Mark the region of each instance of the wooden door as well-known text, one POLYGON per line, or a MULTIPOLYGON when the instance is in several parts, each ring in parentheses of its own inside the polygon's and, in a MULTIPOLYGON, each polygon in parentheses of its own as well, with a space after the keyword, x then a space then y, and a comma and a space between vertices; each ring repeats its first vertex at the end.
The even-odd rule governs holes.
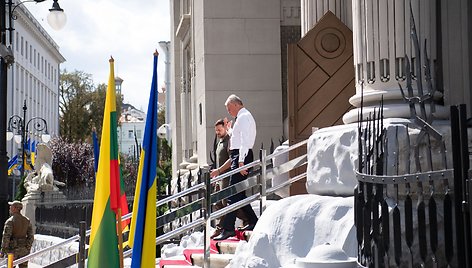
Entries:
MULTIPOLYGON (((342 116, 353 107, 347 102, 351 96, 355 95, 355 81, 353 57, 352 31, 346 26, 332 13, 328 11, 316 25, 296 44, 290 44, 288 49, 288 102, 289 124, 289 141, 291 145, 308 138, 312 133, 312 129, 342 124, 342 116)), ((306 193, 305 179, 293 184, 290 191, 291 195, 306 193)), ((298 152, 293 152, 290 157, 294 158, 307 148, 303 148, 298 152)), ((304 171, 303 167, 291 173, 291 177, 304 171)))

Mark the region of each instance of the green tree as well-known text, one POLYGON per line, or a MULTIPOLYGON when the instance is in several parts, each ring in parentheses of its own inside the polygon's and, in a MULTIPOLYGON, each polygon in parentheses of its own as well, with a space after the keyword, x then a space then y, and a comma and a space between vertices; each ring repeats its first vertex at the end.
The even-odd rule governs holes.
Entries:
MULTIPOLYGON (((80 71, 75 71, 69 74, 65 69, 61 75, 60 88, 60 101, 59 105, 60 111, 60 134, 63 139, 72 142, 83 142, 89 140, 91 135, 92 129, 95 127, 100 138, 101 133, 106 95, 107 85, 102 83, 95 87, 91 75, 80 71)), ((118 119, 121 113, 121 109, 123 100, 121 95, 117 93, 116 100, 117 115, 118 119)))
POLYGON ((83 133, 88 133, 89 123, 91 115, 88 109, 90 102, 90 94, 94 88, 91 75, 80 71, 75 71, 72 73, 68 73, 65 69, 61 75, 59 90, 60 132, 61 137, 67 140, 74 141, 83 141, 85 137, 83 133))
MULTIPOLYGON (((89 108, 90 113, 93 115, 90 119, 90 129, 96 127, 97 135, 100 139, 100 136, 102 129, 104 111, 106 96, 107 85, 102 83, 102 84, 97 85, 96 89, 91 93, 91 100, 89 108)), ((121 94, 116 94, 116 102, 117 118, 120 118, 123 99, 121 94)), ((120 124, 118 121, 118 125, 120 124)))

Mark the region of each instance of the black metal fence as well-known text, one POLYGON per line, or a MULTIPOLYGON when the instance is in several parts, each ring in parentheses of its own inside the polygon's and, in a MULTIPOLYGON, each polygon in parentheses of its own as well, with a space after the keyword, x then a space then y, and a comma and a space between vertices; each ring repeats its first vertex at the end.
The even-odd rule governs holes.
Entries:
POLYGON ((359 182, 355 192, 355 220, 358 244, 358 259, 361 264, 370 267, 471 267, 472 261, 471 213, 469 205, 472 201, 472 186, 469 182, 469 148, 465 105, 451 107, 451 126, 442 126, 442 131, 449 132, 451 139, 447 140, 428 123, 384 126, 381 111, 373 113, 367 121, 359 124, 359 158, 357 178, 359 182), (452 154, 446 149, 452 148, 452 154))
POLYGON ((468 139, 468 130, 469 126, 466 117, 466 105, 460 105, 458 106, 451 106, 451 125, 453 153, 454 183, 454 188, 455 198, 454 202, 455 220, 456 246, 456 253, 458 260, 458 267, 472 267, 472 215, 470 206, 472 203, 472 187, 470 166, 470 155, 468 139))
POLYGON ((85 221, 87 226, 90 226, 92 214, 93 200, 68 200, 63 202, 45 203, 39 203, 35 211, 36 229, 36 233, 40 234, 56 236, 56 237, 67 238, 79 233, 79 224, 81 221, 85 221))

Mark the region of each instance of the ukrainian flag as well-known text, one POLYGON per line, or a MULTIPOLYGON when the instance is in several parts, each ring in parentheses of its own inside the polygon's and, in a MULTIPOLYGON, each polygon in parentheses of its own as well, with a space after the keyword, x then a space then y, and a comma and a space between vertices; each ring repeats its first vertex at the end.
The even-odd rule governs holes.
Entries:
POLYGON ((154 54, 154 61, 152 82, 146 121, 145 130, 141 153, 134 199, 131 229, 129 240, 129 245, 133 248, 131 268, 138 268, 155 267, 156 248, 155 244, 156 234, 156 170, 158 157, 158 149, 157 145, 158 139, 157 134, 158 122, 157 117, 158 103, 157 80, 157 70, 158 54, 156 50, 154 54))
POLYGON ((31 142, 31 146, 30 157, 32 166, 34 167, 35 163, 35 158, 37 142, 36 140, 33 140, 32 144, 31 142))
POLYGON ((18 168, 18 155, 16 155, 8 161, 8 175, 11 175, 12 173, 15 168, 18 168))

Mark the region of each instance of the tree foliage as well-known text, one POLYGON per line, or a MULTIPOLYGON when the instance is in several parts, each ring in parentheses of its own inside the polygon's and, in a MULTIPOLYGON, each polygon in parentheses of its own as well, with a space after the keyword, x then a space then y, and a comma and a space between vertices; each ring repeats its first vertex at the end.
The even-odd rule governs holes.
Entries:
MULTIPOLYGON (((100 136, 102 125, 106 96, 107 84, 94 85, 91 75, 80 71, 75 71, 69 74, 65 69, 61 75, 59 90, 60 98, 59 104, 60 114, 60 133, 61 137, 68 141, 80 143, 89 140, 93 128, 96 128, 98 136, 100 136)), ((116 98, 117 102, 116 106, 119 119, 122 103, 122 96, 118 93, 116 98)))
POLYGON ((93 148, 91 144, 83 142, 79 143, 73 142, 69 142, 61 137, 55 137, 48 143, 53 153, 53 161, 52 168, 55 179, 63 182, 67 184, 67 187, 92 182, 94 178, 94 169, 93 148))
MULTIPOLYGON (((55 179, 62 182, 66 183, 67 189, 79 189, 82 187, 88 188, 94 186, 95 177, 94 164, 93 147, 91 144, 84 142, 80 143, 74 142, 69 142, 61 137, 55 137, 48 143, 53 153, 53 162, 52 167, 55 179)), ((134 194, 134 190, 137 174, 137 168, 129 157, 125 155, 120 155, 120 166, 122 173, 121 175, 124 183, 127 196, 131 196, 134 194)), ((93 198, 93 191, 90 191, 91 196, 81 196, 85 198, 93 198)))
POLYGON ((88 110, 88 106, 90 105, 90 94, 94 89, 91 75, 78 71, 71 73, 64 71, 61 75, 59 90, 60 128, 60 135, 67 140, 76 141, 84 141, 84 133, 91 133, 88 131, 91 115, 88 110))

